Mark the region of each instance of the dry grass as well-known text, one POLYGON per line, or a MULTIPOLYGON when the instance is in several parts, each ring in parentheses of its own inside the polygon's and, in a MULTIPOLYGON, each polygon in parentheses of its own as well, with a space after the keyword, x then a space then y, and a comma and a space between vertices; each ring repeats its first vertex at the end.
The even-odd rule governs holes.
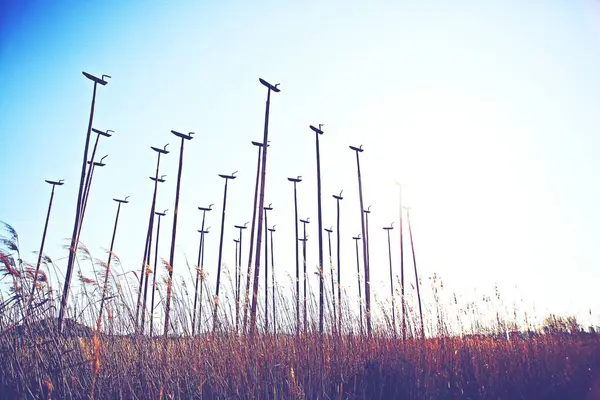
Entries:
POLYGON ((562 337, 543 336, 526 340, 461 339, 451 338, 400 341, 378 337, 372 339, 348 335, 338 338, 327 335, 322 339, 323 352, 321 357, 321 339, 317 334, 298 337, 261 335, 251 342, 245 337, 232 334, 207 335, 195 338, 159 339, 106 336, 86 339, 48 334, 34 342, 13 337, 2 338, 0 397, 7 398, 46 397, 48 390, 44 382, 52 385, 52 398, 89 398, 93 390, 96 398, 199 398, 298 398, 389 399, 393 398, 462 399, 595 399, 600 394, 595 387, 600 371, 600 342, 596 336, 562 337))
MULTIPOLYGON (((174 284, 174 335, 168 339, 134 335, 135 309, 132 302, 137 293, 112 276, 102 333, 90 328, 96 325, 100 285, 104 274, 84 248, 83 259, 92 263, 94 277, 80 277, 81 287, 72 300, 69 322, 63 336, 56 331, 56 300, 61 296, 54 292, 46 278, 40 281, 29 316, 24 299, 28 299, 32 278, 27 265, 20 261, 16 239, 6 245, 9 236, 2 241, 16 256, 5 250, 0 264, 7 290, 0 293, 0 398, 81 399, 269 399, 553 399, 600 399, 600 336, 576 331, 550 334, 541 332, 508 340, 501 324, 488 328, 486 336, 452 335, 439 327, 435 338, 420 340, 413 330, 420 325, 410 318, 407 341, 396 338, 384 313, 371 338, 359 334, 357 319, 345 298, 343 334, 317 335, 312 327, 298 337, 289 333, 295 330, 294 299, 280 297, 278 336, 261 332, 252 337, 235 332, 230 301, 222 299, 223 324, 217 333, 205 329, 197 337, 187 334, 190 318, 190 296, 181 284, 174 284)), ((446 315, 440 305, 426 315, 444 328, 446 315)), ((207 287, 202 318, 211 319, 213 303, 207 287)), ((51 261, 46 259, 45 275, 52 273, 51 261)))

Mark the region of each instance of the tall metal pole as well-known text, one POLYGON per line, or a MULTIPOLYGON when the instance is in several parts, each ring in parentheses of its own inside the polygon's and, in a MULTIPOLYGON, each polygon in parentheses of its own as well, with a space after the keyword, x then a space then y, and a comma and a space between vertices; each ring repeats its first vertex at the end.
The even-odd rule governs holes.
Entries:
MULTIPOLYGON (((242 252, 243 247, 242 245, 243 241, 242 239, 244 230, 248 228, 247 227, 249 221, 242 225, 235 225, 234 227, 238 229, 239 229, 239 235, 240 247, 238 255, 238 265, 240 268, 239 273, 241 278, 241 272, 242 252)), ((238 298, 240 294, 240 288, 238 288, 238 298)), ((240 287, 241 285, 241 281, 238 280, 238 283, 240 287)))
MULTIPOLYGON (((304 279, 303 282, 304 291, 303 302, 303 333, 306 334, 307 330, 307 315, 306 292, 306 279, 304 279)), ((305 267, 306 267, 306 248, 307 236, 303 236, 305 237, 298 239, 300 240, 298 241, 302 243, 303 263, 305 267)), ((306 273, 305 271, 304 274, 305 278, 306 277, 306 273)), ((306 268, 304 270, 306 271, 306 268)))
MULTIPOLYGON (((269 119, 270 97, 271 91, 276 93, 281 90, 277 87, 280 84, 272 85, 263 79, 259 79, 260 83, 267 87, 268 93, 266 103, 263 145, 263 150, 261 172, 262 176, 258 209, 261 211, 264 207, 264 203, 266 180, 267 154, 268 146, 268 125, 269 119)), ((255 331, 256 325, 256 312, 258 297, 258 287, 260 267, 260 253, 263 224, 263 213, 259 211, 258 219, 256 255, 253 288, 253 294, 251 314, 250 333, 252 336, 255 331)))
MULTIPOLYGON (((145 331, 145 325, 147 305, 147 296, 149 276, 151 272, 150 268, 152 244, 152 237, 154 221, 154 217, 152 217, 149 223, 149 228, 146 245, 145 257, 141 277, 143 280, 143 297, 141 307, 141 320, 140 329, 142 335, 145 331)), ((165 183, 164 175, 163 175, 159 178, 151 177, 149 178, 155 182, 155 189, 157 183, 165 183)), ((155 193, 152 209, 153 215, 157 214, 154 212, 156 201, 156 190, 155 193)), ((141 296, 141 289, 138 293, 138 297, 141 296)))
POLYGON ((201 278, 200 289, 199 315, 198 318, 198 333, 200 333, 202 320, 202 302, 203 290, 205 282, 205 275, 203 267, 204 263, 205 245, 205 241, 204 236, 208 234, 210 227, 205 230, 200 231, 201 235, 201 243, 202 241, 201 250, 202 255, 201 257, 200 280, 201 278))
POLYGON ((363 323, 362 300, 361 286, 360 273, 360 264, 359 251, 358 242, 361 238, 361 237, 360 233, 358 236, 352 238, 355 240, 356 250, 357 273, 358 283, 359 303, 360 325, 360 330, 361 336, 363 333, 363 323))
MULTIPOLYGON (((367 253, 366 255, 367 257, 367 265, 371 266, 370 265, 370 250, 369 229, 369 215, 371 212, 371 206, 368 207, 368 208, 364 210, 365 217, 365 221, 366 237, 365 236, 367 253)), ((370 268, 369 271, 370 273, 370 268)))
POLYGON ((340 215, 340 201, 344 198, 342 197, 343 189, 339 195, 332 195, 336 199, 337 207, 337 277, 338 299, 338 309, 339 329, 340 334, 341 332, 342 323, 341 300, 341 252, 340 253, 341 246, 340 215))
POLYGON ((310 222, 308 217, 304 220, 300 219, 303 224, 303 238, 299 240, 303 243, 302 247, 303 255, 303 265, 304 269, 303 276, 303 314, 304 332, 306 335, 307 329, 307 254, 306 256, 307 250, 307 244, 306 225, 310 222))
POLYGON ((410 208, 407 208, 407 219, 411 246, 415 277, 416 285, 418 301, 420 318, 421 326, 421 333, 422 339, 425 339, 424 324, 422 310, 422 306, 420 294, 420 288, 415 255, 414 245, 411 225, 410 216, 410 208))
MULTIPOLYGON (((156 204, 158 184, 164 182, 164 176, 159 177, 161 155, 170 153, 166 149, 169 144, 167 143, 163 149, 151 146, 151 149, 157 153, 157 160, 155 176, 149 178, 154 181, 154 187, 150 211, 149 219, 143 258, 139 279, 138 294, 136 308, 136 332, 138 329, 138 323, 140 308, 142 306, 141 302, 142 290, 146 268, 150 261, 151 247, 151 242, 156 204)), ((142 333, 144 329, 142 323, 142 333)))
MULTIPOLYGON (((265 228, 265 333, 268 333, 268 258, 269 254, 268 249, 268 232, 265 228)), ((264 208, 265 227, 268 227, 268 223, 267 212, 273 209, 270 203, 269 206, 264 208)))
POLYGON ((168 334, 170 319, 170 313, 172 285, 172 279, 174 267, 174 258, 176 238, 176 232, 178 216, 179 197, 183 164, 183 157, 185 140, 191 140, 194 132, 190 132, 186 135, 173 130, 171 132, 176 136, 181 138, 181 142, 178 173, 173 220, 172 234, 170 255, 169 268, 169 276, 167 284, 167 291, 165 313, 164 338, 166 338, 168 334))
POLYGON ((370 271, 368 262, 368 258, 367 239, 365 224, 365 219, 363 214, 364 208, 363 198, 362 183, 360 168, 359 154, 363 152, 362 145, 359 147, 350 146, 350 148, 356 152, 358 180, 360 206, 360 213, 363 243, 363 258, 365 274, 365 299, 366 315, 367 333, 370 338, 371 335, 371 326, 370 303, 370 271))
POLYGON ((87 201, 89 197, 89 194, 91 190, 91 185, 93 181, 93 178, 96 167, 105 167, 104 159, 109 156, 106 155, 98 162, 87 161, 90 166, 89 175, 89 181, 88 185, 84 189, 84 197, 82 206, 81 211, 79 228, 77 234, 77 242, 79 242, 80 235, 87 206, 87 201))
POLYGON ((241 288, 241 281, 242 277, 241 275, 243 240, 242 241, 243 234, 243 230, 247 229, 247 222, 243 225, 234 225, 235 228, 239 229, 239 240, 238 238, 239 246, 238 258, 236 261, 236 297, 236 333, 239 328, 239 321, 241 288))
POLYGON ((104 281, 103 286, 103 290, 100 305, 98 318, 97 323, 97 331, 100 331, 102 323, 102 317, 103 309, 107 293, 108 287, 108 281, 110 274, 110 269, 113 251, 116 234, 120 212, 121 206, 123 204, 127 204, 129 196, 124 199, 119 199, 113 198, 114 201, 118 203, 117 211, 113 230, 109 252, 108 260, 106 266, 106 272, 104 281))
POLYGON ((85 143, 81 170, 79 190, 77 198, 76 210, 73 231, 71 239, 69 256, 63 289, 60 310, 59 309, 58 326, 59 332, 62 332, 64 324, 64 318, 67 310, 70 287, 75 259, 78 245, 78 235, 80 224, 80 216, 82 204, 82 200, 86 170, 86 166, 88 155, 88 151, 94 114, 97 84, 104 86, 108 83, 104 79, 111 76, 103 75, 99 78, 85 72, 82 72, 84 76, 94 82, 92 99, 88 126, 85 143))
MULTIPOLYGON (((239 261, 238 252, 239 248, 240 240, 236 238, 232 239, 235 243, 235 255, 234 260, 235 266, 235 270, 234 275, 235 273, 234 291, 234 295, 236 303, 236 308, 237 310, 238 292, 237 290, 238 286, 238 281, 239 277, 238 268, 239 267, 238 262, 239 261)), ((236 314, 236 321, 237 319, 237 312, 236 314)))
POLYGON ((258 142, 253 141, 252 144, 258 147, 258 155, 256 177, 254 196, 250 237, 249 252, 247 269, 244 302, 243 329, 246 333, 247 327, 248 310, 249 302, 249 297, 251 273, 251 268, 253 255, 257 209, 258 194, 260 179, 261 158, 262 152, 263 144, 258 142))
POLYGON ((153 337, 153 328, 154 324, 153 317, 154 317, 156 284, 156 278, 158 270, 158 252, 160 231, 160 227, 161 217, 165 216, 168 209, 163 212, 155 212, 158 218, 155 249, 154 266, 153 280, 152 287, 151 304, 150 311, 150 336, 153 337))
POLYGON ((222 258, 222 252, 225 224, 226 206, 228 183, 228 181, 236 178, 235 173, 236 175, 237 171, 230 175, 218 174, 221 178, 225 179, 224 192, 223 203, 222 216, 220 238, 218 258, 217 272, 216 291, 216 296, 217 300, 215 304, 213 316, 213 330, 215 330, 217 325, 217 315, 219 303, 218 301, 220 286, 220 281, 222 258))
POLYGON ((196 315, 198 296, 198 289, 200 282, 200 276, 202 272, 201 267, 201 258, 203 246, 203 233, 204 229, 206 212, 211 210, 213 203, 207 207, 198 207, 199 210, 203 211, 202 218, 201 230, 199 232, 201 233, 198 254, 197 266, 196 271, 195 289, 194 300, 194 306, 192 322, 192 336, 194 336, 196 332, 196 315))
POLYGON ((236 322, 236 331, 237 333, 238 323, 239 302, 238 295, 238 281, 240 276, 239 271, 239 266, 238 262, 239 262, 238 252, 240 243, 240 239, 232 239, 235 243, 235 256, 234 260, 235 264, 235 273, 234 292, 236 312, 235 316, 236 322))
MULTIPOLYGON (((80 221, 77 233, 77 238, 78 240, 81 231, 82 223, 81 219, 85 212, 89 190, 90 180, 93 174, 93 164, 95 161, 96 153, 99 141, 101 135, 99 132, 96 136, 96 139, 92 148, 91 157, 87 162, 86 172, 85 179, 81 201, 81 205, 79 217, 79 221, 80 221)), ((96 128, 92 128, 92 132, 96 132, 96 128)), ((112 135, 108 134, 106 135, 109 137, 112 135)))
POLYGON ((318 226, 318 237, 319 259, 319 333, 322 334, 324 325, 324 279, 323 256, 323 242, 322 209, 321 198, 322 200, 321 189, 320 153, 319 140, 319 136, 323 134, 322 128, 323 124, 319 124, 318 129, 310 124, 310 129, 315 132, 316 140, 317 189, 318 226))
POLYGON ((296 254, 295 252, 296 272, 296 290, 295 294, 296 298, 296 336, 298 336, 300 331, 300 304, 299 300, 300 296, 300 286, 299 288, 300 280, 299 257, 299 243, 298 220, 298 213, 297 190, 297 183, 301 182, 301 175, 296 178, 288 178, 288 181, 293 182, 294 188, 294 201, 295 223, 295 246, 296 254))
POLYGON ((392 263, 391 246, 390 231, 393 230, 393 221, 389 227, 383 227, 384 230, 387 231, 388 245, 389 269, 390 267, 390 290, 392 306, 392 324, 394 333, 394 337, 396 337, 396 333, 395 310, 395 301, 393 285, 393 274, 392 263))
POLYGON ((48 209, 43 232, 42 239, 38 256, 35 272, 34 271, 32 286, 30 296, 28 301, 26 317, 29 315, 30 308, 33 301, 36 285, 38 278, 38 274, 40 269, 47 232, 53 201, 56 186, 60 186, 64 184, 64 180, 60 179, 62 180, 56 181, 46 180, 44 181, 52 186, 48 209))
POLYGON ((109 138, 113 135, 109 132, 115 133, 113 130, 102 131, 94 128, 92 128, 92 131, 97 134, 95 142, 93 148, 91 158, 88 162, 89 167, 88 168, 85 181, 83 193, 82 203, 80 219, 80 224, 78 232, 78 239, 80 234, 82 226, 82 220, 86 210, 88 201, 89 192, 89 188, 91 184, 91 180, 93 175, 93 166, 95 162, 95 158, 99 140, 101 136, 109 138))
POLYGON ((270 233, 271 249, 271 261, 272 293, 272 297, 273 319, 273 329, 274 337, 277 333, 276 306, 276 290, 275 281, 274 258, 273 234, 275 231, 275 224, 272 228, 267 228, 270 233))
POLYGON ((401 279, 401 291, 402 325, 402 335, 403 341, 406 341, 406 310, 405 295, 404 272, 404 261, 403 238, 403 222, 402 199, 402 188, 400 184, 396 182, 398 186, 399 192, 399 213, 400 247, 400 257, 401 279))
MULTIPOLYGON (((93 175, 95 163, 95 158, 99 140, 101 136, 109 138, 113 135, 109 132, 115 133, 113 130, 102 131, 94 128, 92 128, 92 131, 97 134, 95 142, 93 148, 91 158, 88 162, 88 168, 86 176, 86 180, 84 186, 81 210, 80 222, 77 234, 77 241, 80 235, 83 223, 83 220, 87 206, 91 183, 93 175)), ((108 156, 104 156, 101 161, 106 157, 108 156)))
POLYGON ((335 331, 335 329, 337 318, 336 314, 337 310, 336 311, 335 291, 335 287, 333 267, 332 253, 331 240, 331 234, 333 231, 333 227, 324 230, 328 233, 328 247, 329 253, 330 269, 329 267, 331 280, 332 300, 332 331, 335 331))

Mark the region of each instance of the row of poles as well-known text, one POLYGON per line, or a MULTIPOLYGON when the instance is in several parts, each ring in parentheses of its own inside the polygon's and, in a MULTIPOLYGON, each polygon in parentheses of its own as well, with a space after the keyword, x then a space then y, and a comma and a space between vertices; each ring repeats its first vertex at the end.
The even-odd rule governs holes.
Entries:
MULTIPOLYGON (((273 237, 275 226, 268 228, 268 211, 272 210, 271 204, 265 206, 267 159, 269 145, 268 130, 271 93, 280 93, 279 84, 273 85, 262 79, 258 79, 267 89, 263 138, 263 142, 252 142, 258 149, 258 157, 245 290, 243 302, 241 298, 242 256, 242 234, 248 223, 234 226, 239 230, 239 238, 235 240, 236 244, 234 289, 236 302, 235 321, 236 331, 239 327, 241 312, 239 302, 243 303, 243 329, 252 335, 255 331, 261 258, 261 242, 265 228, 265 328, 268 332, 268 249, 270 232, 273 323, 273 330, 276 334, 276 307, 273 237), (252 298, 250 303, 250 281, 253 275, 252 298), (248 311, 250 315, 248 329, 248 311)), ((96 94, 98 85, 105 86, 110 75, 103 75, 99 78, 83 71, 84 76, 93 82, 93 93, 81 171, 75 218, 58 320, 59 330, 63 329, 70 291, 74 264, 95 168, 104 166, 104 157, 96 162, 96 154, 100 137, 110 137, 114 131, 101 131, 93 128, 96 94), (96 133, 96 139, 89 158, 91 132, 96 133)), ((161 156, 168 154, 167 146, 150 148, 157 153, 155 175, 150 177, 154 184, 142 265, 139 277, 138 293, 136 309, 136 333, 145 334, 148 290, 150 275, 154 275, 150 300, 150 315, 154 313, 159 238, 161 218, 169 211, 157 212, 156 205, 159 183, 165 182, 165 175, 160 175, 161 156), (155 218, 157 220, 154 250, 154 273, 151 268, 152 244, 155 218)), ((323 135, 322 124, 308 126, 315 134, 316 153, 319 280, 319 332, 324 333, 324 296, 325 288, 323 264, 323 230, 328 234, 333 314, 341 330, 341 321, 340 208, 342 193, 333 196, 337 204, 337 315, 336 310, 336 285, 334 281, 331 241, 332 228, 324 230, 322 218, 322 198, 319 139, 323 135)), ((362 236, 366 325, 367 335, 372 335, 371 313, 369 239, 368 221, 370 209, 364 207, 360 159, 363 147, 350 146, 356 155, 361 226, 361 234, 354 237, 356 249, 361 333, 363 328, 362 296, 360 274, 359 242, 362 236)), ((307 330, 307 304, 306 225, 310 223, 309 219, 300 219, 298 213, 297 186, 302 180, 302 176, 287 178, 293 184, 295 223, 296 275, 296 334, 300 334, 300 282, 299 247, 302 243, 303 263, 303 328, 307 330), (303 237, 299 237, 299 222, 303 224, 303 237)), ((169 333, 174 260, 184 151, 185 142, 193 139, 194 131, 186 134, 171 130, 172 134, 181 139, 171 238, 165 311, 164 337, 169 333)), ((192 334, 199 332, 202 315, 201 299, 203 294, 205 237, 210 228, 205 229, 206 213, 212 210, 212 205, 198 208, 202 213, 202 218, 195 284, 194 307, 192 319, 192 334)), ((236 177, 237 171, 229 175, 223 174, 218 175, 225 180, 217 270, 213 330, 218 326, 218 309, 228 183, 236 177)), ((97 326, 100 330, 107 290, 114 245, 121 206, 128 203, 129 196, 124 199, 112 199, 118 204, 103 285, 97 326)), ((53 186, 28 308, 29 312, 34 295, 56 186, 61 186, 64 181, 45 181, 53 186)), ((404 284, 404 270, 402 204, 400 199, 400 224, 402 335, 406 338, 406 310, 404 284)), ((422 335, 424 331, 419 285, 409 212, 407 208, 407 218, 414 266, 422 335)), ((393 225, 382 228, 387 231, 390 269, 390 289, 392 297, 392 324, 396 330, 390 231, 393 225)), ((152 322, 150 323, 150 335, 154 335, 152 322)))

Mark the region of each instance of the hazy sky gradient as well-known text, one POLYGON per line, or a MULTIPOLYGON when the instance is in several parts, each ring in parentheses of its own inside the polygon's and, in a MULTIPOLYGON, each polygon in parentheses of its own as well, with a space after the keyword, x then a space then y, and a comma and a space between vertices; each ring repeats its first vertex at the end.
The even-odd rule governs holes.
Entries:
MULTIPOLYGON (((115 250, 127 270, 140 270, 156 156, 149 147, 171 143, 161 168, 168 181, 160 186, 157 209, 170 209, 163 226, 160 254, 168 259, 179 142, 169 131, 197 132, 185 149, 175 267, 177 275, 188 277, 184 254, 195 264, 201 213, 195 207, 215 203, 206 223, 212 230, 207 240, 206 267, 214 285, 224 181, 217 174, 238 171, 239 178, 230 182, 225 237, 225 264, 233 265, 235 225, 251 220, 256 155, 252 140, 261 141, 266 93, 258 78, 281 84, 282 91, 272 97, 266 203, 274 203, 268 223, 277 225, 275 257, 278 280, 288 286, 287 274, 294 275, 293 192, 287 176, 302 175, 299 205, 301 217, 310 216, 309 265, 313 272, 317 262, 315 137, 308 125, 324 124, 321 142, 325 227, 335 225, 335 200, 330 196, 342 190, 343 284, 354 298, 356 271, 353 236, 360 232, 355 157, 348 145, 365 145, 361 158, 366 206, 371 205, 371 268, 375 294, 388 294, 387 240, 381 227, 399 218, 395 180, 404 183, 404 199, 411 204, 418 266, 424 281, 435 272, 444 280, 445 290, 471 299, 474 291, 492 293, 497 282, 509 307, 514 301, 542 315, 550 311, 598 317, 600 194, 600 134, 600 4, 595 1, 480 1, 300 2, 224 2, 137 0, 115 1, 29 1, 5 3, 0 10, 0 168, 5 191, 0 201, 0 218, 16 228, 29 261, 39 246, 50 188, 43 179, 66 179, 66 185, 57 189, 45 252, 65 271, 67 251, 61 248, 71 234, 92 85, 80 72, 111 75, 108 86, 98 88, 94 128, 116 130, 113 138, 101 141, 99 156, 108 155, 106 167, 96 172, 81 239, 98 258, 109 245, 116 205, 110 198, 131 195, 131 203, 123 207, 115 250)), ((398 271, 398 229, 394 230, 394 269, 398 271)), ((406 258, 407 277, 413 280, 412 263, 406 258)))

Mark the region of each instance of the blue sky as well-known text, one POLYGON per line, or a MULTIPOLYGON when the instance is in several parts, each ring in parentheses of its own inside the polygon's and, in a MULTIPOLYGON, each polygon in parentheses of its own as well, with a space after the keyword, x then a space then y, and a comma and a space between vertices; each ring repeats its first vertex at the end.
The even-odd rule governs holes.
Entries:
MULTIPOLYGON (((196 132, 195 138, 186 144, 175 265, 175 273, 188 278, 184 255, 195 262, 201 213, 195 207, 215 203, 207 223, 211 226, 205 263, 211 277, 215 277, 223 182, 216 174, 238 171, 239 178, 230 183, 225 236, 225 264, 233 264, 235 225, 251 220, 256 153, 250 141, 262 139, 265 93, 257 78, 280 83, 282 91, 272 99, 266 202, 275 207, 268 220, 278 226, 275 238, 278 281, 287 285, 286 273, 294 274, 293 198, 288 176, 304 176, 299 188, 301 217, 310 216, 309 267, 317 264, 315 137, 307 125, 325 124, 321 141, 325 226, 335 225, 335 203, 331 195, 342 190, 343 282, 350 296, 355 296, 355 258, 352 236, 360 232, 355 158, 347 146, 364 144, 362 162, 366 205, 371 205, 371 266, 375 293, 387 293, 387 241, 382 227, 397 219, 397 180, 404 184, 404 199, 411 205, 418 265, 424 281, 435 272, 444 280, 445 292, 475 299, 498 283, 508 309, 517 304, 519 311, 575 313, 582 319, 599 319, 595 282, 599 282, 600 164, 597 158, 600 99, 600 4, 595 1, 467 1, 325 2, 223 2, 138 0, 116 1, 35 1, 2 3, 0 27, 0 169, 5 193, 0 202, 0 218, 17 228, 24 253, 38 249, 50 190, 44 179, 65 179, 67 184, 57 190, 45 251, 65 269, 67 251, 61 248, 72 229, 75 201, 92 88, 80 71, 114 77, 98 91, 94 127, 115 130, 113 138, 101 142, 99 155, 108 155, 106 168, 96 173, 81 239, 98 258, 108 246, 116 207, 110 198, 131 195, 131 202, 123 208, 115 249, 127 270, 139 270, 151 196, 155 157, 149 146, 171 145, 161 169, 168 181, 159 188, 158 209, 173 209, 179 142, 169 131, 196 132)), ((167 259, 172 211, 164 221, 160 254, 167 259)), ((398 239, 395 235, 394 268, 398 271, 398 239)))

